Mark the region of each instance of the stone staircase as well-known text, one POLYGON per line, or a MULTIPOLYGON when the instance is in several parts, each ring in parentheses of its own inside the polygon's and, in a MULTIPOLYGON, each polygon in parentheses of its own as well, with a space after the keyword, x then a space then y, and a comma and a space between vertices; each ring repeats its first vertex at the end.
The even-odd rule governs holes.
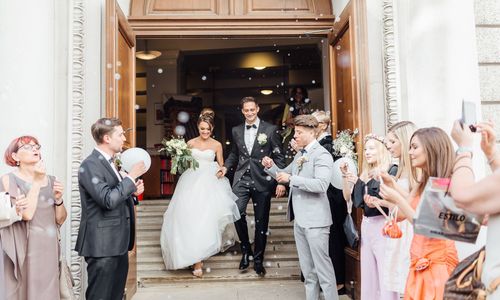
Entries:
MULTIPOLYGON (((146 200, 141 202, 137 209, 137 274, 140 287, 151 286, 161 284, 167 284, 197 282, 251 281, 256 280, 262 280, 253 270, 252 265, 245 271, 238 270, 241 255, 238 244, 225 252, 217 254, 204 262, 204 278, 195 278, 188 269, 172 271, 166 271, 163 261, 160 248, 160 233, 164 213, 168 206, 169 200, 146 200)), ((272 199, 269 228, 270 232, 267 244, 264 264, 267 271, 265 280, 299 280, 300 274, 298 259, 293 233, 293 224, 286 221, 286 199, 272 199)), ((253 216, 253 206, 250 201, 247 210, 249 217, 253 216)))

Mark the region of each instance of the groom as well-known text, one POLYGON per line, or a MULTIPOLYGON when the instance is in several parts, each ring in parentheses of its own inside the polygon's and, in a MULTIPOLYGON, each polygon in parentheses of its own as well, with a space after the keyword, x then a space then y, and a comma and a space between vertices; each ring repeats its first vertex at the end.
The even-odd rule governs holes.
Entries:
POLYGON ((270 207, 270 200, 274 193, 278 197, 282 197, 286 191, 283 185, 276 186, 276 181, 266 174, 262 165, 262 157, 271 156, 279 167, 284 167, 284 155, 282 149, 281 137, 278 133, 277 127, 258 119, 259 105, 253 97, 244 97, 241 101, 242 114, 245 118, 245 123, 232 128, 232 137, 233 145, 230 153, 222 169, 223 174, 227 173, 227 169, 236 167, 233 183, 233 191, 238 197, 237 204, 242 218, 234 223, 241 243, 242 258, 239 266, 240 270, 247 269, 253 256, 254 264, 254 269, 258 275, 264 276, 266 272, 263 262, 267 239, 270 207), (250 198, 254 204, 255 220, 255 249, 253 253, 250 245, 246 217, 246 208, 250 198))
POLYGON ((295 157, 292 163, 284 169, 277 167, 269 157, 263 158, 262 163, 266 168, 266 172, 273 176, 280 183, 289 183, 290 188, 287 217, 289 221, 295 220, 294 227, 294 233, 299 259, 299 263, 305 279, 306 300, 318 300, 320 295, 320 286, 323 291, 325 300, 338 300, 335 273, 329 254, 329 234, 332 221, 327 192, 332 175, 333 161, 331 154, 320 145, 316 140, 315 130, 318 125, 316 118, 311 115, 301 115, 294 118, 295 130, 294 139, 301 150, 295 157))

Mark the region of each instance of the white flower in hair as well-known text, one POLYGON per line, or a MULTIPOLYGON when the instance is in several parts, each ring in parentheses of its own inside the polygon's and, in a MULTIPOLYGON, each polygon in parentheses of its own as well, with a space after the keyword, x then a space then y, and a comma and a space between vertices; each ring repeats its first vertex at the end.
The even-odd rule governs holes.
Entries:
POLYGON ((267 143, 267 135, 265 133, 261 133, 257 136, 257 140, 259 144, 259 145, 263 146, 264 145, 267 143))

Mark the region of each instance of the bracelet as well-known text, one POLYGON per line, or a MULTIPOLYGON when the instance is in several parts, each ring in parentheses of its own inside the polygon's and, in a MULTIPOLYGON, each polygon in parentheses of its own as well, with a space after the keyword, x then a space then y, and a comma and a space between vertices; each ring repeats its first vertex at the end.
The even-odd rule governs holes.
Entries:
POLYGON ((55 203, 54 201, 54 205, 56 206, 60 206, 64 203, 63 199, 60 203, 55 203))
POLYGON ((497 151, 495 150, 493 154, 489 160, 488 159, 488 164, 490 165, 496 160, 497 156, 497 151))

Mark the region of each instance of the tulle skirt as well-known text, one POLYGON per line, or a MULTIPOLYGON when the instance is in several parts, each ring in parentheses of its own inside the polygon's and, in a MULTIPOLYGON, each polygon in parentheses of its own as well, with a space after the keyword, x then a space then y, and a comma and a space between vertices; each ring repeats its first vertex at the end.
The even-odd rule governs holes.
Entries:
POLYGON ((218 167, 215 162, 208 163, 202 162, 197 170, 188 170, 181 175, 168 208, 164 215, 160 240, 163 257, 167 270, 184 268, 209 257, 234 245, 237 235, 233 223, 240 218, 239 210, 235 202, 238 198, 233 193, 227 178, 218 179, 215 175, 218 167))

